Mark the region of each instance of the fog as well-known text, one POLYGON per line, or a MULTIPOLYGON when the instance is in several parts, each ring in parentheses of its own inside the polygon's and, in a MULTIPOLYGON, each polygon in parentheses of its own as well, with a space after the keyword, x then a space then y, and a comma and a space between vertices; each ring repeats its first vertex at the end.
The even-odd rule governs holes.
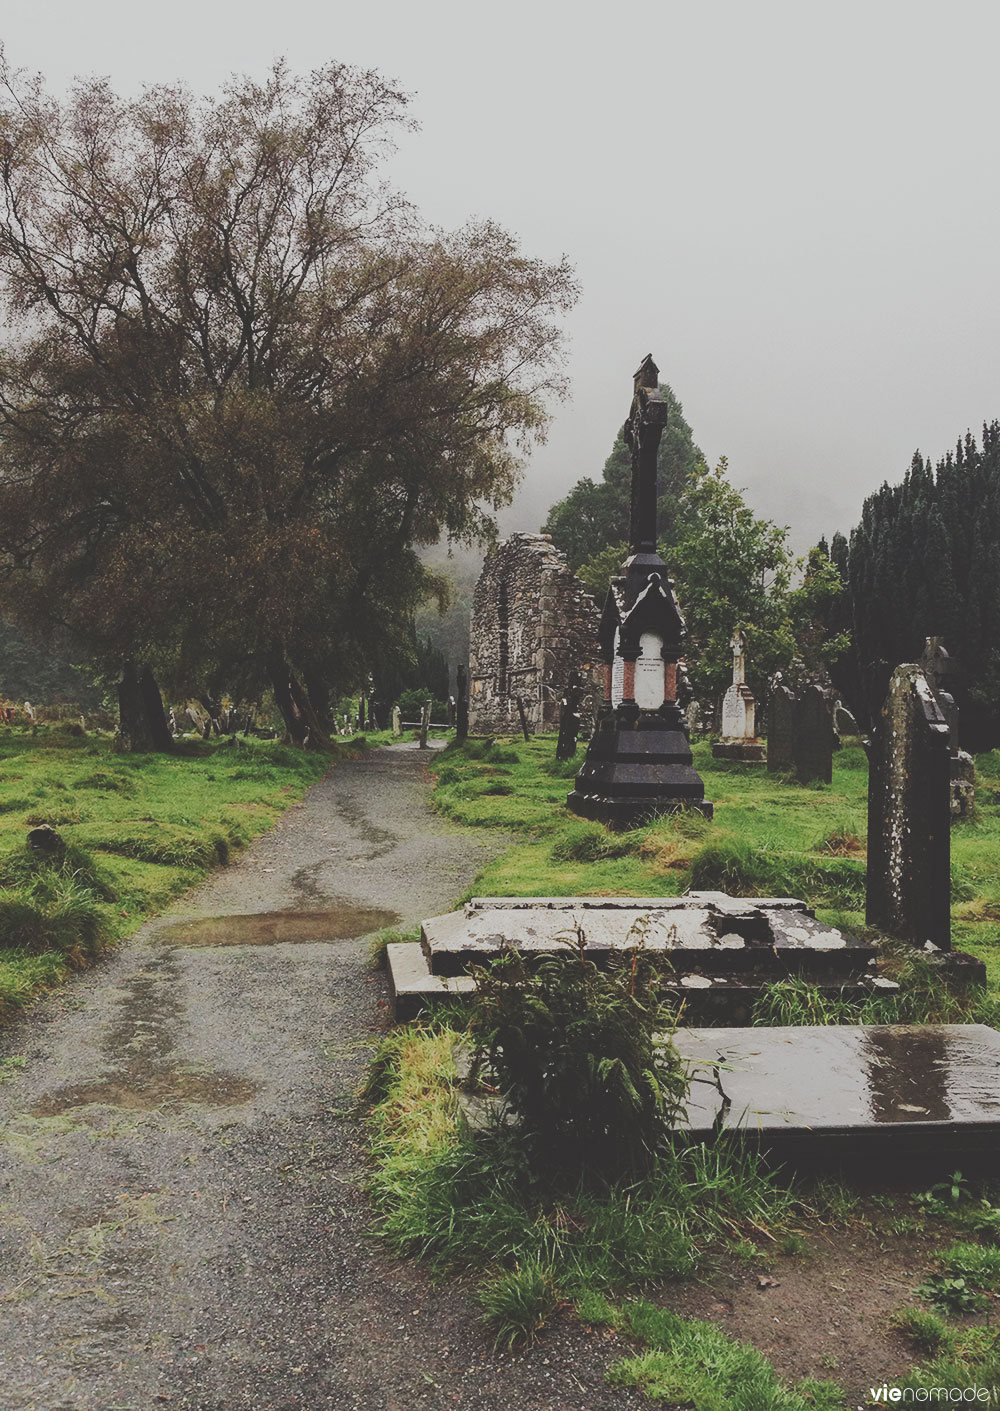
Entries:
POLYGON ((180 1, 156 8, 92 0, 44 4, 5 15, 2 35, 10 63, 42 71, 59 92, 78 74, 107 74, 121 91, 180 76, 198 92, 214 92, 231 72, 261 73, 280 54, 299 70, 332 58, 378 69, 410 91, 420 132, 403 137, 389 174, 433 223, 453 227, 473 216, 491 216, 516 233, 531 256, 571 258, 583 295, 567 324, 571 399, 555 406, 549 442, 534 453, 505 528, 537 528, 548 507, 583 474, 597 476, 629 404, 631 373, 651 350, 710 461, 728 455, 732 476, 759 510, 790 527, 797 547, 855 523, 864 495, 903 474, 916 447, 937 458, 967 429, 1000 415, 997 323, 1000 282, 995 76, 1000 7, 984 3, 685 0, 616 9, 520 0, 489 6, 438 0, 383 0, 378 5, 180 1))

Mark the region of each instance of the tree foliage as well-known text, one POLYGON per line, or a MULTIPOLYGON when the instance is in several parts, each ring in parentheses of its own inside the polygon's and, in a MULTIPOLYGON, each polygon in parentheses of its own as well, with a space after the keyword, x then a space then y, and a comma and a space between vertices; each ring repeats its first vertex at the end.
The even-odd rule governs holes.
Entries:
MULTIPOLYGON (((706 701, 717 700, 731 682, 732 656, 729 642, 736 627, 748 634, 750 682, 760 699, 766 698, 768 677, 778 668, 787 668, 796 656, 795 625, 789 593, 794 564, 786 543, 786 530, 756 516, 729 480, 727 463, 724 457, 713 471, 700 461, 685 494, 685 513, 677 526, 675 542, 664 541, 659 549, 668 565, 686 624, 685 662, 694 692, 706 701)), ((594 595, 602 598, 629 550, 625 543, 612 544, 579 569, 579 575, 594 595)))
POLYGON ((559 316, 576 297, 568 266, 525 258, 507 233, 486 220, 451 234, 426 230, 403 200, 375 179, 394 132, 407 125, 406 97, 375 75, 332 63, 299 80, 278 64, 263 83, 235 79, 217 101, 197 101, 181 86, 149 88, 136 101, 121 100, 104 81, 81 82, 64 104, 46 95, 41 83, 0 68, 0 299, 17 334, 0 357, 0 565, 4 606, 31 623, 67 624, 109 670, 126 658, 180 686, 210 677, 243 695, 269 681, 289 724, 319 730, 318 709, 331 690, 359 680, 372 656, 405 633, 427 583, 414 547, 440 538, 474 539, 513 492, 524 447, 545 433, 549 395, 561 391, 559 316))
MULTIPOLYGON (((831 552, 841 559, 853 629, 853 646, 843 662, 845 695, 868 725, 880 709, 892 670, 901 662, 919 659, 926 636, 941 636, 960 670, 955 689, 963 709, 962 736, 974 748, 992 748, 1000 738, 1000 422, 983 427, 981 446, 970 433, 935 467, 918 452, 901 484, 886 484, 866 501, 846 554, 835 541, 831 552)), ((843 615, 843 604, 834 602, 833 611, 843 615)))

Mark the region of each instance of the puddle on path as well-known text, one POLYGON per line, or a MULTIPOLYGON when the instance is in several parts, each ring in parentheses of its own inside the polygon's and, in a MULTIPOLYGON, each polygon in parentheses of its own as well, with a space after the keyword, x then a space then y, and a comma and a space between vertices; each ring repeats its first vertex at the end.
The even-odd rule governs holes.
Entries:
POLYGON ((194 1103, 213 1107, 232 1106, 248 1101, 260 1091, 260 1084, 225 1072, 196 1072, 176 1067, 144 1069, 134 1064, 124 1072, 105 1079, 64 1086, 40 1098, 31 1110, 35 1117, 53 1117, 88 1104, 98 1104, 123 1110, 146 1111, 182 1102, 194 1103))
POLYGON ((356 938, 399 922, 399 914, 386 910, 341 905, 320 910, 302 911, 283 911, 201 918, 173 923, 156 930, 154 942, 175 946, 206 947, 246 945, 263 946, 284 943, 324 942, 356 938))

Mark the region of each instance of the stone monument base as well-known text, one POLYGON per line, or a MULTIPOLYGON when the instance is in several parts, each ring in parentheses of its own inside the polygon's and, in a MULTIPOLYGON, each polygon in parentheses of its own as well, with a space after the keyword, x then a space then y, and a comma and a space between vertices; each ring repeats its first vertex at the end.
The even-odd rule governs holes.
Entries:
POLYGON ((766 759, 766 746, 763 740, 755 739, 732 740, 723 739, 712 743, 712 754, 714 758, 747 763, 764 763, 766 759))
POLYGON ((656 816, 690 810, 712 817, 713 805, 704 799, 704 786, 693 766, 690 745, 682 723, 668 722, 652 712, 641 714, 632 724, 622 724, 613 716, 603 719, 593 737, 566 804, 572 812, 615 828, 628 829, 647 823, 656 816))

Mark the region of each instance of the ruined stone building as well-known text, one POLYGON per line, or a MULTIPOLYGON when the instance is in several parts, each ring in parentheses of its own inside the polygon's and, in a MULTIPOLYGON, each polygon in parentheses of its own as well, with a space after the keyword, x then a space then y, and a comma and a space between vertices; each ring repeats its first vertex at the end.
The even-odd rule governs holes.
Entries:
MULTIPOLYGON (((531 733, 558 729, 561 698, 573 670, 579 670, 595 703, 600 698, 597 683, 599 664, 598 630, 601 612, 582 584, 567 568, 564 557, 546 536, 518 532, 495 547, 488 556, 474 594, 470 651, 470 734, 516 734, 521 728, 516 698, 521 698, 531 733)), ((592 714, 589 700, 583 705, 586 720, 592 714)))

